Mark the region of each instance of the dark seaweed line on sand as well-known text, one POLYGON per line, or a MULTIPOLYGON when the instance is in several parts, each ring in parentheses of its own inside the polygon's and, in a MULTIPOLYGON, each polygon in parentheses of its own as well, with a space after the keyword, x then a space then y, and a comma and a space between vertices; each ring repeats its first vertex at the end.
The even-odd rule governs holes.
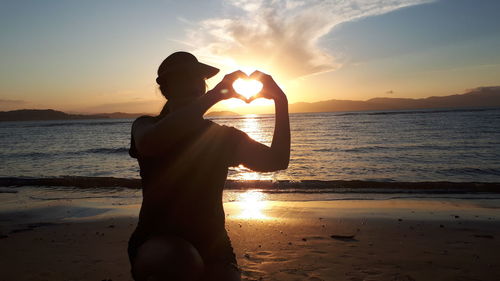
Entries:
MULTIPOLYGON (((303 192, 340 192, 344 193, 353 192, 388 193, 396 191, 401 192, 450 193, 488 192, 500 193, 500 183, 462 182, 392 182, 362 181, 354 180, 350 181, 342 180, 325 181, 315 180, 291 181, 286 180, 276 181, 269 181, 249 180, 245 181, 227 180, 225 188, 233 190, 246 189, 255 189, 268 190, 271 192, 294 192, 298 193, 303 192)), ((137 189, 141 188, 141 179, 105 177, 63 176, 59 177, 34 178, 26 177, 0 177, 0 187, 35 186, 69 187, 86 188, 114 188, 119 187, 137 189)))

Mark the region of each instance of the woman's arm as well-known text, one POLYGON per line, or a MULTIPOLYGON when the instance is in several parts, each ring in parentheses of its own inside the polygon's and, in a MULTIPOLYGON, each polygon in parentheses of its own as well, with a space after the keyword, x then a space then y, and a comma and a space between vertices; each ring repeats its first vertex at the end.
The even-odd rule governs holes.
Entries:
POLYGON ((153 122, 149 119, 144 118, 140 118, 135 121, 132 126, 132 133, 138 151, 141 156, 156 155, 187 135, 199 129, 204 122, 202 118, 206 111, 219 101, 235 97, 240 98, 242 97, 234 91, 232 84, 235 80, 246 75, 242 71, 237 71, 225 76, 223 80, 213 89, 209 91, 205 94, 197 98, 191 103, 165 116, 158 122, 153 122))
POLYGON ((273 99, 275 104, 275 126, 272 143, 270 147, 255 141, 244 141, 240 143, 236 151, 235 159, 246 167, 255 171, 263 171, 261 172, 281 170, 288 168, 290 156, 290 130, 288 108, 288 101, 284 93, 275 82, 271 76, 255 71, 250 77, 263 82, 263 90, 252 99, 263 97, 264 98, 273 99))

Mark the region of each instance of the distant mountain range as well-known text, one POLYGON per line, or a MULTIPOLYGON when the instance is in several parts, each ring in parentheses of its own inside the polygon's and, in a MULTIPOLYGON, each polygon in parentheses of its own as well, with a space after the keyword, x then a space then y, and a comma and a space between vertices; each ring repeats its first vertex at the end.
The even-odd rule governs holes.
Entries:
POLYGON ((500 107, 500 86, 495 87, 482 87, 474 89, 464 94, 459 94, 446 96, 422 98, 418 99, 402 98, 375 98, 364 101, 340 100, 330 100, 310 103, 302 102, 292 104, 289 106, 290 112, 324 112, 347 111, 365 111, 388 110, 420 109, 433 108, 475 107, 500 107))
POLYGON ((51 109, 20 109, 22 110, 4 111, 0 111, 0 121, 15 121, 44 120, 65 120, 88 119, 117 118, 134 118, 143 115, 142 113, 123 113, 119 112, 111 113, 93 114, 89 115, 81 114, 70 114, 55 110, 51 109))
MULTIPOLYGON (((366 111, 389 110, 419 109, 434 108, 475 107, 500 107, 500 86, 495 87, 482 87, 471 90, 464 94, 416 99, 404 98, 375 98, 364 101, 342 100, 331 100, 309 103, 301 102, 288 105, 291 113, 306 112, 325 112, 348 111, 366 111)), ((87 115, 79 114, 68 114, 63 112, 50 109, 43 110, 35 109, 20 109, 22 110, 4 111, 0 111, 0 121, 53 120, 84 119, 119 118, 135 118, 146 113, 124 113, 118 112, 87 115)), ((226 111, 210 112, 206 116, 217 116, 238 115, 237 113, 226 111)))

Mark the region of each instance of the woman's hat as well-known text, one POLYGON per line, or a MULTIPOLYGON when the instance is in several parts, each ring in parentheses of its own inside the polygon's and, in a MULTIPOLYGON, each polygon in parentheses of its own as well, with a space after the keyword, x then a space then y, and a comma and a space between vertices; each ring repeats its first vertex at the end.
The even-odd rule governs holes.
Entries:
POLYGON ((179 51, 181 52, 176 52, 168 56, 161 64, 158 69, 158 76, 156 80, 158 84, 161 84, 165 78, 170 76, 173 74, 186 74, 190 73, 199 75, 204 78, 209 78, 215 75, 219 72, 219 69, 199 62, 195 56, 190 53, 179 51))

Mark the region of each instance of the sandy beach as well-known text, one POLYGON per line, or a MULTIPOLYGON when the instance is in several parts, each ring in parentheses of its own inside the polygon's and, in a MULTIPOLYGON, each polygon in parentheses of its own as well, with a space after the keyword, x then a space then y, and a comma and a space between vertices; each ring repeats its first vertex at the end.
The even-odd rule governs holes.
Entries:
MULTIPOLYGON (((402 199, 394 200, 293 201, 263 201, 254 213, 248 213, 248 206, 237 201, 225 203, 228 229, 242 273, 243 280, 489 280, 497 280, 500 275, 500 213, 497 200, 470 200, 402 199)), ((1 212, 0 262, 2 269, 0 281, 16 280, 131 280, 126 249, 128 239, 137 221, 138 204, 92 209, 67 200, 42 206, 1 212), (53 214, 69 214, 66 218, 50 221, 47 216, 41 217, 49 211, 53 214)))

